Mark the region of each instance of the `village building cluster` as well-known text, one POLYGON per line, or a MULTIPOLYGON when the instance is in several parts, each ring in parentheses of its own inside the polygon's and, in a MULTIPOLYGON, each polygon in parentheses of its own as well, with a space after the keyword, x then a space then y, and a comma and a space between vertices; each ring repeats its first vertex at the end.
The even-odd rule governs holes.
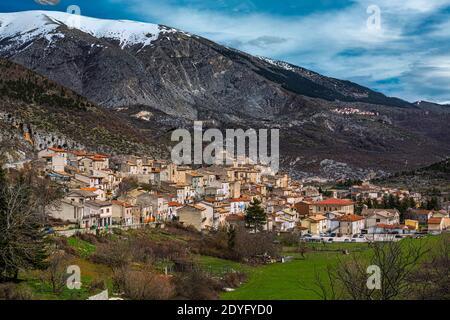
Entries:
POLYGON ((413 198, 419 203, 421 199, 421 194, 402 190, 378 187, 367 183, 345 189, 328 190, 330 196, 326 197, 315 186, 303 185, 301 181, 296 181, 286 174, 274 173, 267 167, 246 162, 227 166, 190 167, 176 165, 168 161, 134 156, 113 157, 106 155, 77 150, 67 150, 59 148, 49 148, 39 152, 38 157, 44 171, 51 178, 64 186, 66 191, 64 199, 48 211, 51 216, 78 229, 99 230, 114 227, 129 227, 162 223, 175 220, 201 231, 234 225, 244 225, 246 209, 254 199, 258 199, 267 214, 266 230, 281 232, 297 232, 302 235, 317 236, 328 235, 351 236, 365 234, 394 233, 404 234, 416 232, 424 228, 431 232, 441 232, 450 228, 448 209, 437 211, 410 208, 402 222, 397 209, 370 209, 365 207, 360 214, 356 214, 354 198, 379 200, 388 195, 413 198), (137 182, 139 186, 125 187, 130 179, 137 182))

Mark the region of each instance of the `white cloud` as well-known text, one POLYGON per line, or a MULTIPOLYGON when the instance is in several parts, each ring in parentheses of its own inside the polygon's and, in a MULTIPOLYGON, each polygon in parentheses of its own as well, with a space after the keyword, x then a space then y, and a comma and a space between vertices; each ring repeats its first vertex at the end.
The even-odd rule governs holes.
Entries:
POLYGON ((397 14, 401 13, 405 14, 418 13, 427 13, 435 11, 444 7, 450 4, 449 0, 390 0, 357 0, 358 3, 363 6, 368 6, 374 4, 378 6, 384 10, 388 12, 392 12, 397 14))
POLYGON ((283 60, 321 72, 334 77, 356 81, 364 85, 377 86, 378 81, 398 77, 402 83, 390 88, 388 83, 381 86, 392 94, 411 100, 417 99, 419 94, 424 94, 439 95, 438 99, 449 99, 450 95, 445 96, 445 92, 437 89, 439 82, 446 85, 450 82, 450 70, 444 52, 450 51, 450 45, 435 46, 436 39, 450 39, 450 26, 444 23, 440 29, 419 36, 414 28, 424 20, 450 4, 450 0, 411 0, 407 1, 393 0, 356 0, 352 6, 340 10, 316 13, 304 16, 280 16, 272 14, 256 13, 250 9, 229 13, 191 6, 170 4, 166 1, 156 0, 149 2, 133 0, 128 0, 131 10, 144 19, 173 26, 192 33, 198 34, 220 43, 254 54, 283 60), (372 4, 379 5, 381 12, 381 30, 368 30, 366 22, 369 16, 365 9, 372 4), (409 79, 410 74, 417 76, 417 70, 421 70, 420 78, 425 79, 430 83, 418 83, 417 79, 409 79), (357 54, 344 54, 355 49, 357 54), (432 81, 433 77, 438 78, 440 82, 432 81))

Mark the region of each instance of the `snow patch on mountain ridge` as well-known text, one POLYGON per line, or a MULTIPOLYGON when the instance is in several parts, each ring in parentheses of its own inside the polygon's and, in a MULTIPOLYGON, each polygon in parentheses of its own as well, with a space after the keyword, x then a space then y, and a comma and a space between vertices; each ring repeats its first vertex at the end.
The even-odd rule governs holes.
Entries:
POLYGON ((19 46, 39 38, 45 37, 50 42, 54 39, 64 37, 56 30, 62 26, 66 26, 70 28, 74 28, 100 39, 101 38, 113 39, 119 42, 122 49, 126 47, 137 45, 142 45, 141 49, 149 45, 158 38, 160 33, 168 33, 176 31, 174 29, 162 27, 156 24, 147 23, 124 20, 110 20, 93 18, 75 15, 67 13, 54 11, 25 11, 14 13, 0 13, 0 41, 7 39, 12 42, 4 49, 9 49, 13 46, 19 46))

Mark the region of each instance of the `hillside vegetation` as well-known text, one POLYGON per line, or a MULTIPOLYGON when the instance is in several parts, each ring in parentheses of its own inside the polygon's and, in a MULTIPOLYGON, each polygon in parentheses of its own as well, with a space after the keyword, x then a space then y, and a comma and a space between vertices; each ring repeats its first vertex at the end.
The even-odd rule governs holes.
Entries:
POLYGON ((442 192, 446 192, 450 191, 450 158, 442 161, 420 169, 401 172, 395 174, 387 178, 379 180, 376 180, 376 183, 384 185, 399 187, 404 187, 408 189, 420 191, 425 191, 438 190, 442 192))
MULTIPOLYGON (((28 129, 32 140, 35 132, 42 132, 52 136, 65 137, 67 141, 71 141, 91 149, 117 153, 156 153, 159 149, 152 145, 151 137, 144 134, 135 128, 126 120, 117 114, 98 107, 74 92, 7 60, 0 59, 0 111, 3 115, 3 126, 7 125, 18 130, 23 134, 24 126, 28 129)), ((39 149, 45 146, 34 146, 39 149)))

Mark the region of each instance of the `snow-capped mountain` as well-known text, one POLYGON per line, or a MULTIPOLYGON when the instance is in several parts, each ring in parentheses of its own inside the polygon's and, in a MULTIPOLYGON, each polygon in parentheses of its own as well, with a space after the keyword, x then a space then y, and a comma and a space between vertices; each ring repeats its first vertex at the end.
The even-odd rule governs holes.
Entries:
POLYGON ((424 109, 400 99, 389 97, 354 83, 324 76, 312 71, 283 62, 254 56, 218 44, 204 38, 164 26, 139 22, 105 20, 76 16, 65 13, 45 11, 29 11, 14 13, 0 14, 0 57, 7 58, 51 79, 102 106, 126 113, 135 124, 145 130, 160 126, 162 121, 172 124, 167 118, 186 123, 195 119, 214 120, 217 125, 227 128, 238 126, 260 128, 275 126, 282 129, 283 148, 286 153, 284 159, 304 159, 295 163, 298 168, 306 164, 318 170, 322 160, 330 159, 363 167, 403 168, 406 158, 411 165, 435 162, 450 152, 450 130, 448 112, 436 109, 424 115, 424 109), (361 110, 358 114, 340 114, 332 111, 347 108, 361 110), (365 117, 364 114, 376 114, 376 117, 365 117), (146 114, 145 119, 136 115, 146 114))
POLYGON ((54 40, 64 37, 64 33, 59 30, 62 27, 78 30, 89 34, 97 38, 104 38, 117 41, 121 47, 138 45, 144 47, 149 45, 158 38, 160 33, 175 32, 175 29, 170 29, 154 24, 123 20, 110 20, 91 18, 62 12, 52 11, 28 11, 17 13, 0 13, 0 40, 7 39, 13 41, 12 45, 22 45, 28 43, 34 39, 45 37, 50 43, 54 40))
MULTIPOLYGON (((0 13, 0 54, 46 75, 60 83, 69 87, 102 105, 114 107, 119 107, 129 104, 144 104, 173 113, 183 112, 185 116, 196 117, 196 111, 192 107, 196 100, 211 92, 211 75, 216 82, 227 81, 236 76, 229 72, 236 68, 242 70, 250 77, 254 77, 265 86, 273 82, 281 84, 290 91, 307 96, 323 98, 330 100, 362 100, 397 105, 406 105, 406 102, 387 98, 380 94, 358 85, 326 77, 311 71, 287 63, 266 58, 256 57, 218 45, 207 40, 175 29, 159 25, 125 20, 105 20, 52 11, 27 11, 15 13, 0 13), (124 65, 120 77, 121 82, 128 82, 128 95, 120 87, 117 93, 101 90, 92 91, 88 85, 90 77, 86 77, 87 63, 100 58, 105 61, 89 65, 89 69, 95 68, 96 74, 110 77, 111 69, 105 62, 110 59, 122 61, 124 65), (171 91, 177 93, 172 101, 178 105, 167 108, 160 100, 153 97, 158 89, 171 84, 171 91), (153 80, 155 71, 162 71, 171 74, 175 72, 177 77, 171 81, 160 76, 153 80), (76 70, 68 70, 63 61, 76 61, 76 70), (26 61, 33 51, 39 58, 32 61, 26 61), (200 77, 196 76, 199 71, 208 69, 208 73, 200 77), (220 59, 205 64, 209 58, 220 59), (72 81, 67 76, 67 71, 72 75, 72 81), (184 105, 184 110, 180 110, 180 103, 184 105), (244 69, 240 68, 245 64, 249 67, 244 69), (144 74, 151 71, 151 75, 144 74)), ((259 97, 238 102, 248 104, 254 108, 271 113, 278 109, 267 105, 266 99, 259 97)), ((223 83, 217 89, 223 92, 223 83)), ((242 106, 237 106, 236 110, 242 111, 242 106)), ((110 61, 116 67, 118 61, 110 61)))

